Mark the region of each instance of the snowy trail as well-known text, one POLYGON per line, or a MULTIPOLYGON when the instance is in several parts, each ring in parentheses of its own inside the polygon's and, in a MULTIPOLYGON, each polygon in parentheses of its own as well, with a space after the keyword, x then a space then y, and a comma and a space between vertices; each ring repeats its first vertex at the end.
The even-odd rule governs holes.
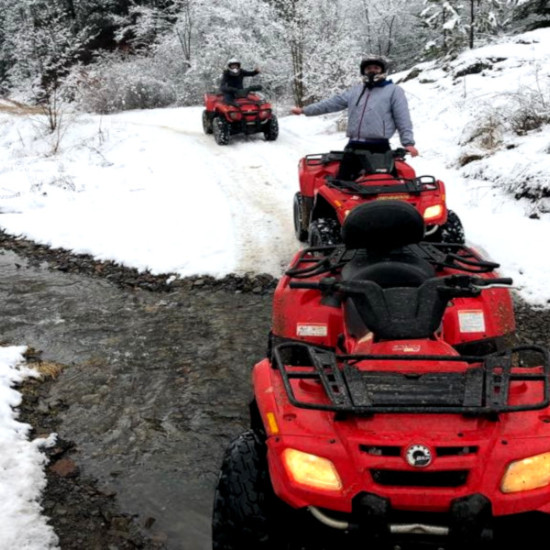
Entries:
MULTIPOLYGON (((298 187, 297 163, 300 157, 313 151, 325 151, 326 145, 316 145, 316 138, 306 139, 297 132, 282 126, 277 142, 265 142, 261 134, 249 136, 233 136, 228 146, 218 146, 212 136, 203 134, 200 116, 202 108, 180 110, 181 120, 173 115, 164 122, 161 115, 150 122, 143 122, 143 112, 134 121, 130 112, 120 116, 121 121, 136 127, 147 127, 151 133, 162 132, 162 151, 153 151, 151 170, 156 176, 161 175, 171 163, 167 157, 177 156, 185 150, 185 163, 191 163, 186 169, 195 174, 197 190, 203 195, 217 194, 216 204, 223 203, 224 211, 208 212, 208 195, 205 199, 204 231, 198 228, 202 238, 206 233, 212 238, 211 246, 215 247, 218 238, 219 253, 233 259, 235 273, 263 272, 279 276, 301 244, 294 238, 292 212, 292 198, 298 187), (230 238, 220 233, 219 228, 228 226, 232 227, 230 238), (240 243, 237 248, 230 243, 240 243), (212 160, 207 165, 205 159, 212 160)), ((185 202, 185 192, 173 176, 163 178, 164 184, 174 188, 165 190, 185 202)))
MULTIPOLYGON (((306 153, 325 151, 327 136, 301 137, 299 117, 283 117, 279 139, 274 142, 266 142, 261 134, 233 137, 228 146, 218 146, 211 135, 204 135, 201 119, 202 107, 144 111, 131 111, 105 117, 83 116, 71 141, 62 141, 62 154, 30 162, 25 175, 19 174, 17 180, 10 179, 10 161, 0 173, 0 186, 4 192, 2 224, 9 233, 23 235, 45 244, 91 254, 100 259, 120 261, 128 266, 157 273, 177 273, 183 276, 202 274, 221 276, 231 273, 263 272, 278 277, 301 244, 293 237, 292 198, 298 187, 297 160, 306 153)), ((31 157, 31 151, 21 151, 22 158, 31 157)))

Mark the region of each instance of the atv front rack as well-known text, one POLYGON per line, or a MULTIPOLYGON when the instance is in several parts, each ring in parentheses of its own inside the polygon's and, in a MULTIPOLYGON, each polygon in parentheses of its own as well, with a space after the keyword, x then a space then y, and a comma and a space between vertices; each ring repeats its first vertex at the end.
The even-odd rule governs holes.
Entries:
MULTIPOLYGON (((463 245, 457 244, 421 242, 413 245, 407 245, 407 249, 426 260, 438 270, 447 268, 466 273, 489 273, 500 267, 500 264, 485 260, 473 250, 463 245)), ((291 267, 284 273, 289 277, 297 279, 308 278, 328 273, 332 274, 338 271, 358 254, 360 250, 348 250, 342 245, 331 245, 329 246, 310 247, 302 250, 291 267)))
POLYGON ((364 415, 383 413, 432 413, 445 414, 484 415, 544 409, 550 405, 550 360, 548 350, 539 346, 518 346, 505 351, 483 356, 387 355, 338 355, 331 351, 299 342, 286 342, 276 346, 273 351, 273 365, 280 372, 290 403, 300 408, 364 415), (432 372, 410 374, 410 365, 412 361, 430 364, 437 362, 458 362, 471 364, 462 372, 432 372), (511 404, 510 387, 512 382, 521 382, 537 383, 538 390, 531 394, 530 401, 519 404, 511 404), (308 400, 296 398, 295 380, 308 380, 318 382, 325 391, 325 399, 315 401, 313 397, 319 395, 314 392, 307 393, 308 400), (390 371, 376 369, 377 363, 391 361, 395 363, 395 368, 390 371), (369 362, 369 370, 358 369, 356 364, 369 362), (401 367, 408 372, 400 372, 401 367))

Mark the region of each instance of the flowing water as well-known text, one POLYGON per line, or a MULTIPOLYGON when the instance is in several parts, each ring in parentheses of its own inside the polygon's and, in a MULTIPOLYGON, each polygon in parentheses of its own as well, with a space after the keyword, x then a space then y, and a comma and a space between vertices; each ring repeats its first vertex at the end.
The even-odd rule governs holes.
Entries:
POLYGON ((270 321, 271 296, 202 289, 155 293, 142 290, 123 290, 101 279, 49 270, 45 265, 31 265, 11 252, 0 254, 0 299, 2 306, 0 333, 4 344, 26 345, 40 351, 42 359, 66 365, 62 373, 53 385, 48 399, 50 403, 61 404, 59 436, 75 442, 77 451, 74 457, 82 472, 97 479, 101 487, 115 492, 123 512, 136 515, 141 524, 151 525, 150 532, 163 534, 170 550, 210 550, 210 518, 214 487, 223 451, 230 438, 247 426, 248 403, 251 396, 250 373, 253 364, 264 356, 270 321))

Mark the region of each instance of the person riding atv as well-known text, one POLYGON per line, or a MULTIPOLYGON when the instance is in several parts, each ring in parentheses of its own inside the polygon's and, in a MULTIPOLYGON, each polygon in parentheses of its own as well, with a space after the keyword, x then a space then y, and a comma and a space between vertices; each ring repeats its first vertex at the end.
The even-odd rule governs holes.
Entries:
POLYGON ((345 148, 346 154, 340 165, 339 179, 355 179, 361 168, 353 151, 366 150, 375 153, 385 153, 391 149, 389 140, 397 130, 403 147, 413 157, 419 154, 415 146, 412 123, 404 90, 387 78, 388 62, 383 56, 370 55, 362 59, 360 66, 362 82, 335 96, 304 107, 292 107, 291 112, 296 115, 315 116, 344 110, 348 110, 347 136, 349 141, 345 148))
POLYGON ((241 68, 241 62, 237 59, 233 58, 228 61, 227 67, 222 74, 220 86, 220 90, 223 94, 224 102, 231 105, 235 103, 235 98, 237 93, 244 88, 243 83, 244 77, 253 77, 260 73, 259 67, 249 71, 241 68))

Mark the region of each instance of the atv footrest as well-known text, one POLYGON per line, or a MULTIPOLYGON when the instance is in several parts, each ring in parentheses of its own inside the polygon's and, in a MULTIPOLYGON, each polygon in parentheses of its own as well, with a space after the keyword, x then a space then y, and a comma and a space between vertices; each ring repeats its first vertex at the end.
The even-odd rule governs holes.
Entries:
POLYGON ((505 351, 483 356, 383 355, 338 355, 331 351, 303 343, 284 342, 273 349, 273 363, 280 373, 290 402, 296 407, 364 415, 379 413, 446 413, 480 415, 492 415, 504 412, 522 411, 543 409, 550 405, 550 363, 548 350, 538 346, 518 346, 505 351), (296 381, 307 379, 318 382, 324 390, 325 399, 296 398, 296 381), (520 403, 510 400, 510 385, 520 382, 532 384, 532 389, 520 403), (391 369, 381 370, 381 362, 393 364, 391 369))

